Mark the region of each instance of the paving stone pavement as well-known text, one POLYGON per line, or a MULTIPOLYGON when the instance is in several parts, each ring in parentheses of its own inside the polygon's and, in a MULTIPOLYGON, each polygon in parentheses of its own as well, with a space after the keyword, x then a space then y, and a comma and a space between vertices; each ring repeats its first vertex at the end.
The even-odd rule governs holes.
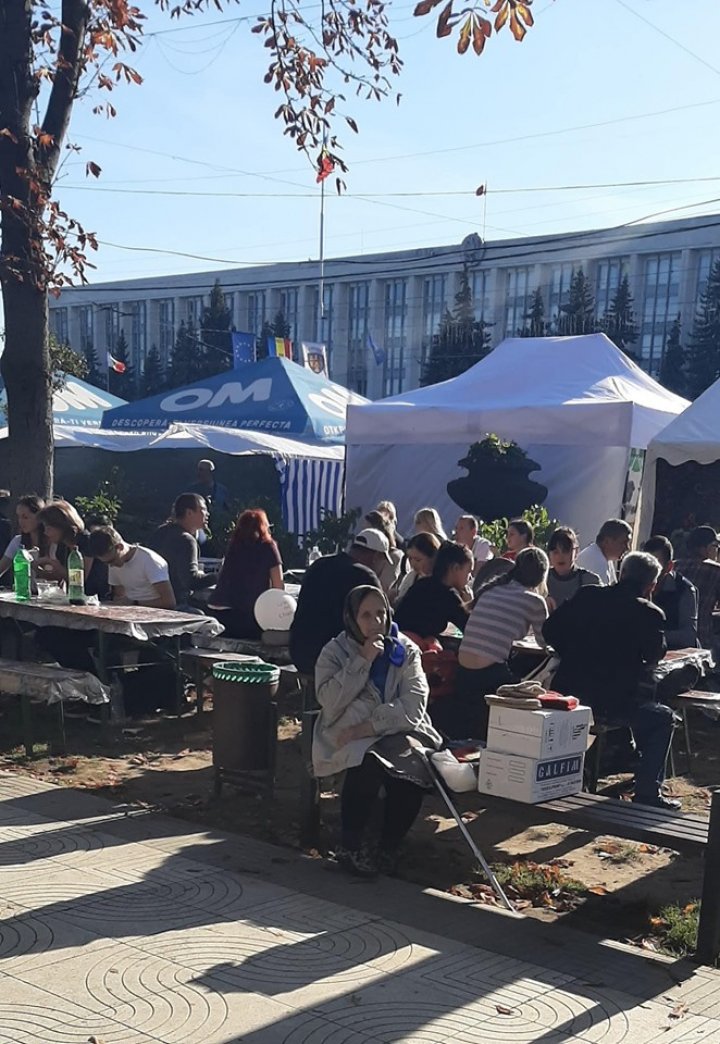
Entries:
POLYGON ((397 881, 356 882, 289 851, 106 801, 89 794, 0 773, 0 1044, 84 1044, 92 1039, 105 1044, 375 1044, 478 1044, 577 1041, 592 1044, 720 1044, 720 974, 685 962, 650 959, 635 951, 554 925, 544 925, 446 898, 397 881))

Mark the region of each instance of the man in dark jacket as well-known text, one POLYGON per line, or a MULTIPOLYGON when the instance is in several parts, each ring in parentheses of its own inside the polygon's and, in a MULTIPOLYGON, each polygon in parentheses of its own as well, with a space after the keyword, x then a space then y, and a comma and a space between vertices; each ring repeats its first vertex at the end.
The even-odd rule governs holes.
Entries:
POLYGON ((675 568, 673 545, 666 536, 652 536, 643 546, 643 550, 657 558, 661 568, 660 576, 652 596, 653 603, 661 608, 666 617, 665 634, 668 649, 674 650, 698 647, 698 595, 695 586, 675 568))
POLYGON ((562 693, 575 696, 591 706, 597 718, 630 725, 640 757, 635 786, 635 801, 667 809, 679 809, 679 802, 665 798, 661 791, 674 722, 672 710, 653 699, 651 671, 666 652, 664 613, 649 601, 660 572, 660 565, 652 555, 636 551, 623 559, 619 583, 610 587, 585 587, 549 617, 543 628, 544 637, 562 659, 552 685, 562 693))
POLYGON ((357 586, 368 585, 382 589, 376 573, 389 558, 389 544, 384 534, 374 529, 365 529, 357 534, 348 551, 320 558, 309 567, 305 574, 298 599, 297 610, 290 630, 289 649, 292 661, 302 674, 312 675, 319 655, 324 646, 344 629, 343 611, 347 594, 357 586))

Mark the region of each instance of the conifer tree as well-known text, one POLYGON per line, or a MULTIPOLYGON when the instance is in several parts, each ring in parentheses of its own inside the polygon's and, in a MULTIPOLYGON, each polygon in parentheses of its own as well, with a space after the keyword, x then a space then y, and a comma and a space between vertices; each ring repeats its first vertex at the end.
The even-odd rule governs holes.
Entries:
POLYGON ((525 324, 520 336, 525 337, 542 337, 546 335, 548 330, 548 324, 545 318, 545 307, 541 288, 538 287, 532 294, 529 311, 524 315, 525 324))
POLYGON ((561 314, 558 319, 558 332, 562 335, 579 335, 596 332, 598 327, 595 315, 595 301, 589 281, 581 267, 572 273, 567 303, 560 306, 561 314))
POLYGON ((687 397, 694 399, 715 382, 720 374, 720 258, 713 266, 704 291, 701 296, 699 309, 694 319, 687 358, 687 397))
POLYGON ((168 375, 170 387, 179 387, 190 384, 203 377, 203 361, 196 328, 191 318, 186 324, 183 320, 178 329, 171 357, 168 375))
POLYGON ((114 372, 111 367, 109 377, 109 391, 118 396, 127 400, 132 400, 136 398, 137 388, 135 369, 131 364, 129 348, 124 330, 121 330, 112 354, 114 359, 119 363, 124 364, 125 368, 123 373, 114 372))
POLYGON ((464 372, 490 353, 492 347, 488 323, 475 318, 472 293, 467 269, 463 269, 452 312, 446 310, 423 370, 420 383, 425 386, 448 380, 464 372))
POLYGON ((85 379, 94 386, 102 388, 105 384, 105 377, 101 371, 98 358, 92 342, 87 342, 82 351, 82 355, 87 369, 85 379))
POLYGON ((681 338, 681 316, 678 314, 672 324, 668 333, 659 374, 659 381, 667 389, 681 395, 686 395, 687 385, 686 360, 681 338))
POLYGON ((632 295, 627 274, 624 274, 618 286, 601 323, 602 329, 615 345, 632 359, 637 362, 637 357, 632 348, 638 338, 638 331, 635 318, 632 295))
POLYGON ((231 368, 232 364, 232 348, 230 335, 232 320, 231 312, 227 305, 219 278, 214 284, 210 294, 209 304, 203 310, 200 322, 201 360, 201 368, 204 376, 210 376, 231 368))
MULTIPOLYGON (((290 324, 282 311, 278 311, 272 321, 265 320, 257 339, 256 346, 256 358, 260 359, 268 357, 268 340, 271 338, 290 338, 291 332, 290 324)), ((295 350, 295 346, 293 346, 293 353, 295 350)))
POLYGON ((163 390, 166 385, 164 369, 159 351, 154 343, 146 356, 141 385, 142 389, 142 395, 145 397, 157 394, 163 390))

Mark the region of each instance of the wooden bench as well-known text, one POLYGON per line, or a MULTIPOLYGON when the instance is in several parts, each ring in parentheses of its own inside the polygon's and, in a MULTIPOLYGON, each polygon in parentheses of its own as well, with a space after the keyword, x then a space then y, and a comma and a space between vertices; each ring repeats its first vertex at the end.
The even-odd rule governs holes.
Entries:
POLYGON ((23 740, 27 757, 32 759, 34 751, 32 703, 41 703, 58 708, 59 735, 56 745, 60 754, 65 752, 65 741, 63 703, 67 700, 78 700, 103 707, 104 717, 108 717, 111 695, 108 687, 103 685, 94 675, 83 671, 65 668, 57 664, 36 663, 0 658, 0 692, 20 699, 23 726, 23 740))
MULTIPOLYGON (((240 662, 253 663, 264 662, 260 656, 243 653, 221 651, 210 648, 196 648, 192 647, 182 651, 180 658, 181 669, 191 678, 196 691, 196 709, 198 716, 203 713, 202 691, 214 665, 221 662, 240 662)), ((280 665, 280 684, 279 695, 283 696, 298 689, 298 677, 296 668, 291 665, 280 665)))

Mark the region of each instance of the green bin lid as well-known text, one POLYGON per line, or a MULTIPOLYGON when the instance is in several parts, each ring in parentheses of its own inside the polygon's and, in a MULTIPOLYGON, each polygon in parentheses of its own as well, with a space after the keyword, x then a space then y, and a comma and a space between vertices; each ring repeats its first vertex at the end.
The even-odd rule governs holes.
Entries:
POLYGON ((280 671, 277 666, 263 662, 253 663, 246 663, 234 661, 222 661, 213 665, 213 677, 218 680, 246 684, 246 683, 265 684, 279 681, 280 671))

